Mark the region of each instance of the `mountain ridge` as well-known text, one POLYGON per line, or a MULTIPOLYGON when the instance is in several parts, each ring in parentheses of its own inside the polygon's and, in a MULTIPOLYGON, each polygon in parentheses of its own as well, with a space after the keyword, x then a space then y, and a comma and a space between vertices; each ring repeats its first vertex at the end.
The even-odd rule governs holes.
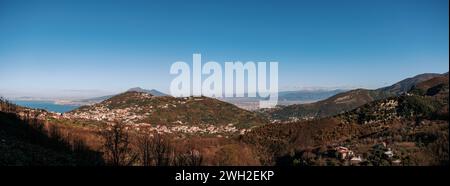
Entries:
POLYGON ((390 86, 372 90, 366 89, 356 89, 337 94, 327 99, 312 103, 304 104, 297 104, 271 109, 262 110, 263 113, 269 115, 273 121, 288 121, 309 120, 315 118, 325 117, 335 115, 355 108, 376 100, 403 94, 405 89, 410 89, 419 83, 429 80, 433 78, 448 75, 448 72, 443 74, 429 73, 420 74, 400 81, 390 86))

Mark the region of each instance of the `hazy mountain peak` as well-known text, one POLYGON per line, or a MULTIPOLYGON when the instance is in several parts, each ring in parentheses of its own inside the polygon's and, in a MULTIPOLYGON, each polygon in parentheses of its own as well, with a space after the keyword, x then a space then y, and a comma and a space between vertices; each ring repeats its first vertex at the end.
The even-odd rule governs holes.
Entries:
POLYGON ((140 87, 133 87, 135 88, 131 88, 126 91, 129 92, 133 92, 131 91, 140 92, 144 92, 149 90, 146 90, 140 87))
POLYGON ((154 96, 168 96, 168 95, 159 91, 155 89, 151 89, 151 90, 144 89, 140 87, 133 87, 135 88, 131 88, 126 91, 127 92, 139 92, 146 93, 150 94, 154 96))

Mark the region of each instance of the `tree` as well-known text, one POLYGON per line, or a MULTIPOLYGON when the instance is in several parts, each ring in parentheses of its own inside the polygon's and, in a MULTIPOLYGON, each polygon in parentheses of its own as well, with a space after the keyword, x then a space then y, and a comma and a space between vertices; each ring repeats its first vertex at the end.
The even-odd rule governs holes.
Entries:
POLYGON ((174 165, 177 166, 201 166, 201 165, 203 161, 203 157, 198 150, 192 149, 194 150, 189 150, 189 151, 185 153, 181 153, 176 156, 174 160, 174 165))
POLYGON ((136 156, 132 154, 129 145, 130 144, 128 132, 125 129, 124 125, 116 122, 111 125, 111 127, 104 131, 102 135, 104 139, 104 152, 109 165, 116 166, 130 165, 136 160, 136 156))
POLYGON ((141 162, 143 166, 152 166, 153 158, 154 160, 153 151, 154 145, 152 137, 149 135, 146 134, 138 136, 137 141, 137 147, 141 162))
POLYGON ((154 157, 155 165, 158 166, 169 166, 171 162, 171 154, 173 153, 173 149, 171 145, 170 144, 169 139, 166 139, 168 138, 161 136, 163 135, 155 134, 152 141, 153 145, 152 153, 154 157))
POLYGON ((174 150, 168 138, 163 136, 159 134, 154 134, 153 136, 145 134, 138 136, 136 145, 140 160, 143 166, 168 166, 172 164, 175 158, 173 158, 174 150))

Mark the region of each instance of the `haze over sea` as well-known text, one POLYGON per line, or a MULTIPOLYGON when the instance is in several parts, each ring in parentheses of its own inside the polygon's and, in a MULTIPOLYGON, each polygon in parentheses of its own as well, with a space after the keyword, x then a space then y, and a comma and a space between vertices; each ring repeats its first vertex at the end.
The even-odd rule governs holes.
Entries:
POLYGON ((75 109, 79 107, 79 106, 70 105, 66 105, 56 104, 54 102, 50 101, 29 101, 13 100, 12 102, 15 104, 26 107, 31 108, 40 109, 44 109, 48 111, 62 113, 68 112, 75 109))

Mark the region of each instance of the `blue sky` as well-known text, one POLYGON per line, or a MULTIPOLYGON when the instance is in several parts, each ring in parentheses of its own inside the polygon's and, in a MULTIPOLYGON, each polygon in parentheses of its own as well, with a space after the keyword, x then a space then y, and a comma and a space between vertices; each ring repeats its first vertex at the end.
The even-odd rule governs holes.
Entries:
POLYGON ((189 1, 103 1, 36 1, 26 0, 8 1, 0 0, 0 94, 10 96, 77 96, 86 97, 118 92, 137 86, 157 89, 167 92, 174 76, 169 74, 170 65, 176 61, 192 62, 192 53, 201 53, 205 62, 211 60, 219 62, 232 61, 279 61, 279 86, 283 91, 308 87, 349 87, 378 88, 417 74, 428 72, 448 72, 449 50, 449 24, 448 0, 317 0, 296 1, 292 0, 272 1, 267 0, 189 1))

